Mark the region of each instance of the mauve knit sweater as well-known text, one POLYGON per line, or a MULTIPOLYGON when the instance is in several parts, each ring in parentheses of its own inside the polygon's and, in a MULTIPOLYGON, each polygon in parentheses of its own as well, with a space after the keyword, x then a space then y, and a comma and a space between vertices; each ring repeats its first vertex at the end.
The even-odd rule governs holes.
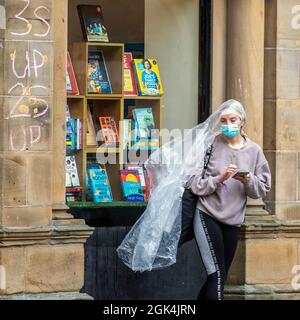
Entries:
POLYGON ((201 178, 203 172, 200 172, 190 178, 186 185, 193 193, 199 196, 197 203, 197 208, 221 222, 226 224, 239 226, 244 222, 247 200, 247 196, 254 199, 265 198, 271 187, 271 175, 268 163, 260 146, 248 138, 246 140, 241 148, 237 149, 230 147, 221 135, 217 135, 214 141, 211 156, 204 179, 201 178), (250 171, 250 181, 243 183, 231 177, 222 184, 219 179, 219 175, 223 173, 230 164, 235 164, 239 170, 243 170, 250 171))

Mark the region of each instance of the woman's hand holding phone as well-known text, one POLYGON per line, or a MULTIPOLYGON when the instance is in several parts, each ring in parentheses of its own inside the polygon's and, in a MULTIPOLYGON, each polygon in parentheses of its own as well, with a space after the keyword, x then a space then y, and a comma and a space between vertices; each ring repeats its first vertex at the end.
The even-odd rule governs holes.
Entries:
POLYGON ((230 164, 224 173, 220 175, 220 177, 219 181, 222 183, 232 177, 237 180, 243 183, 244 183, 250 180, 250 174, 247 172, 246 172, 242 174, 237 174, 238 173, 237 166, 233 164, 230 164), (237 175, 233 175, 235 172, 236 174, 237 175))
POLYGON ((224 173, 220 175, 220 177, 219 181, 222 183, 230 178, 232 175, 233 174, 237 171, 237 166, 233 164, 230 164, 227 168, 225 172, 224 173))

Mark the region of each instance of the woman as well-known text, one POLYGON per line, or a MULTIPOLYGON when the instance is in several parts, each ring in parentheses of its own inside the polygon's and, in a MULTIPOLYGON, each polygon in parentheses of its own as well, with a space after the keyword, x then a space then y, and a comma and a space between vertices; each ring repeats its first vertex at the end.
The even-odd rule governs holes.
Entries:
POLYGON ((270 174, 268 164, 260 147, 252 141, 246 137, 242 129, 246 119, 243 106, 237 100, 228 100, 221 105, 207 120, 193 128, 186 131, 184 136, 179 136, 168 142, 151 154, 144 164, 151 186, 151 191, 146 210, 130 230, 117 249, 118 256, 131 270, 140 272, 166 268, 176 263, 177 249, 182 232, 182 196, 185 186, 199 195, 196 212, 194 216, 194 229, 197 242, 208 276, 208 280, 197 298, 223 298, 223 288, 227 274, 235 249, 239 231, 239 226, 243 221, 247 195, 256 198, 263 196, 270 190, 270 174), (204 164, 204 158, 207 148, 213 143, 212 155, 204 179, 200 179, 204 164), (231 178, 238 169, 250 172, 245 178, 231 178), (227 252, 223 258, 225 248, 227 252))
POLYGON ((247 196, 254 199, 265 198, 270 189, 271 183, 271 176, 268 163, 260 146, 248 138, 242 129, 246 119, 244 109, 232 107, 221 112, 220 121, 221 134, 217 135, 214 141, 210 159, 204 179, 199 175, 193 175, 186 185, 193 193, 199 196, 195 216, 200 217, 194 227, 197 243, 208 274, 207 280, 199 293, 198 299, 223 299, 224 284, 227 278, 228 272, 236 250, 239 235, 240 227, 244 220, 247 196), (244 175, 234 175, 239 170, 244 171, 244 175), (209 265, 210 260, 214 263, 209 265))

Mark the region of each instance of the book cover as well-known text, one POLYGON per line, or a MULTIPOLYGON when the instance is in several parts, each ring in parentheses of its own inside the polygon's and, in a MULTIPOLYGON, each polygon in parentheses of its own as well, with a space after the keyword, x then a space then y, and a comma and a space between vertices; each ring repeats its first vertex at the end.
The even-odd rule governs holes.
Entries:
POLYGON ((138 171, 137 170, 133 170, 121 169, 120 172, 120 176, 123 195, 125 201, 140 202, 144 202, 144 198, 143 191, 140 180, 138 171))
POLYGON ((104 22, 102 6, 98 5, 78 5, 77 8, 81 24, 83 35, 85 41, 94 42, 109 42, 108 35, 106 26, 104 22))
POLYGON ((152 108, 146 108, 136 108, 132 110, 134 119, 137 123, 140 138, 146 138, 150 139, 153 138, 157 138, 157 129, 155 129, 155 125, 154 118, 152 110, 152 108))
POLYGON ((88 93, 99 94, 111 94, 112 92, 111 86, 107 70, 105 61, 104 56, 102 51, 89 51, 88 56, 88 93))
POLYGON ((83 137, 82 132, 83 134, 82 125, 82 121, 81 119, 77 119, 79 120, 79 133, 78 131, 79 137, 78 142, 79 148, 77 149, 82 150, 83 146, 83 137))
POLYGON ((154 116, 153 118, 152 108, 137 108, 132 110, 134 119, 133 142, 131 149, 136 150, 154 150, 159 148, 159 130, 155 129, 154 116))
POLYGON ((163 95, 163 88, 159 71, 157 60, 153 59, 134 59, 134 68, 137 80, 139 92, 140 95, 163 95))
POLYGON ((66 159, 66 187, 79 187, 80 185, 80 183, 77 169, 75 157, 73 156, 67 156, 66 159))
POLYGON ((134 73, 132 62, 132 53, 124 53, 124 95, 131 96, 137 96, 138 94, 135 78, 134 73))
POLYGON ((77 145, 76 148, 77 150, 81 150, 81 140, 82 140, 81 136, 82 128, 81 130, 82 125, 81 123, 81 119, 76 119, 77 123, 76 130, 76 141, 77 145))
POLYGON ((88 183, 90 187, 90 197, 91 195, 93 201, 98 203, 107 202, 112 202, 113 200, 109 181, 107 173, 105 167, 102 167, 98 164, 97 164, 89 166, 87 171, 88 181, 88 183))
POLYGON ((116 146, 117 143, 119 143, 119 137, 117 125, 114 119, 115 118, 108 116, 110 117, 99 117, 99 121, 102 135, 102 138, 105 144, 108 145, 116 146))
POLYGON ((123 119, 122 122, 123 126, 122 126, 123 144, 123 149, 130 148, 131 144, 131 124, 132 120, 130 119, 123 119))
POLYGON ((73 67, 71 59, 69 52, 67 52, 67 73, 66 78, 67 88, 67 92, 68 94, 79 95, 79 91, 76 78, 73 67))
POLYGON ((66 149, 67 153, 71 151, 72 149, 72 136, 73 132, 72 125, 72 118, 71 118, 69 106, 67 104, 66 109, 66 149))
POLYGON ((125 166, 126 169, 129 170, 134 170, 138 171, 139 176, 142 188, 144 189, 146 188, 146 184, 145 179, 143 166, 139 165, 139 164, 135 162, 133 163, 127 163, 125 166))

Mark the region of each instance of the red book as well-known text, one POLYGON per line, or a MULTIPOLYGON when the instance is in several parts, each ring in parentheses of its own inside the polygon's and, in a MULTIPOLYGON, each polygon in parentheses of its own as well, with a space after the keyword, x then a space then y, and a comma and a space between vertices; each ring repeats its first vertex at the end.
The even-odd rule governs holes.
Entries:
POLYGON ((73 193, 77 193, 82 191, 82 187, 66 187, 66 192, 73 193))
POLYGON ((108 145, 111 144, 115 145, 115 144, 119 143, 119 138, 117 126, 115 121, 113 117, 99 117, 99 119, 102 135, 104 142, 104 143, 108 145))
POLYGON ((138 94, 135 78, 134 73, 132 62, 132 53, 124 53, 124 95, 131 96, 137 96, 138 94))
POLYGON ((79 91, 75 75, 71 59, 69 52, 67 54, 67 73, 66 77, 67 83, 67 92, 68 94, 79 95, 79 91))

